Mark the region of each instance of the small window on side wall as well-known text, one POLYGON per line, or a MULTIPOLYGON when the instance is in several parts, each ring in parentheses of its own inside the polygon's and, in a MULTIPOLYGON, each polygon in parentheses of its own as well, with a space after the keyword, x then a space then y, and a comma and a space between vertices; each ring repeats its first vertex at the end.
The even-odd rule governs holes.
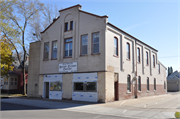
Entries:
POLYGON ((52 59, 57 59, 57 41, 53 41, 52 44, 52 59))
POLYGON ((92 54, 100 53, 99 52, 99 32, 95 33, 93 33, 92 36, 92 54))
POLYGON ((154 90, 156 90, 156 79, 154 77, 154 90))
POLYGON ((153 67, 155 67, 155 56, 153 54, 153 67))
POLYGON ((137 48, 137 60, 140 64, 140 48, 137 48))
POLYGON ((131 44, 127 43, 127 59, 130 60, 130 45, 131 44))
POLYGON ((147 76, 147 91, 149 91, 149 78, 147 76))
POLYGON ((149 63, 148 58, 148 52, 146 52, 146 65, 150 64, 149 63))
POLYGON ((73 30, 73 21, 71 21, 70 24, 70 30, 73 30))
POLYGON ((116 38, 114 38, 114 55, 117 56, 118 56, 118 39, 116 38))
POLYGON ((45 42, 47 43, 44 43, 44 60, 48 60, 49 58, 49 42, 45 42))
POLYGON ((64 31, 68 31, 68 22, 66 22, 65 25, 64 31))
POLYGON ((81 38, 81 55, 87 55, 88 51, 88 35, 82 35, 81 38))
POLYGON ((129 74, 127 77, 127 91, 131 92, 131 76, 129 74))
POLYGON ((138 91, 141 91, 141 77, 139 75, 138 80, 138 91))

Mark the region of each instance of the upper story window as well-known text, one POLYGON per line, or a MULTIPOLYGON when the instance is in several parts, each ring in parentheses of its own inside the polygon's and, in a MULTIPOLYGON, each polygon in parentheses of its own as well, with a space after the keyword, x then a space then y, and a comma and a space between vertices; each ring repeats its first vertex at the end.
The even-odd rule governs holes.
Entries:
POLYGON ((44 60, 48 60, 49 58, 49 42, 45 42, 47 43, 44 43, 44 60))
POLYGON ((4 78, 4 85, 8 85, 8 78, 4 78))
POLYGON ((138 80, 138 91, 141 91, 141 77, 139 75, 138 80))
POLYGON ((149 91, 149 78, 147 76, 147 91, 149 91))
POLYGON ((158 72, 160 75, 160 64, 158 64, 158 72))
POLYGON ((137 60, 140 64, 140 50, 141 49, 137 48, 137 60))
POLYGON ((99 53, 99 32, 95 33, 93 33, 92 36, 92 53, 94 54, 99 53))
POLYGON ((153 67, 155 67, 155 56, 153 54, 153 67))
POLYGON ((82 35, 81 38, 81 55, 87 55, 88 51, 88 35, 82 35))
POLYGON ((127 43, 127 59, 131 60, 130 59, 130 45, 131 44, 127 43))
POLYGON ((68 22, 65 23, 65 27, 64 31, 68 31, 68 22))
POLYGON ((65 55, 63 56, 68 57, 72 57, 72 38, 67 38, 69 39, 65 39, 65 49, 64 52, 65 50, 65 55))
POLYGON ((52 44, 52 59, 57 59, 57 41, 53 41, 52 44))
POLYGON ((70 24, 70 30, 73 30, 73 21, 71 21, 70 24))
POLYGON ((116 38, 114 38, 114 55, 118 56, 118 39, 116 38))
POLYGON ((127 77, 127 89, 130 93, 131 91, 131 76, 129 74, 127 77))
POLYGON ((148 52, 146 52, 146 65, 150 64, 149 63, 148 58, 148 52))

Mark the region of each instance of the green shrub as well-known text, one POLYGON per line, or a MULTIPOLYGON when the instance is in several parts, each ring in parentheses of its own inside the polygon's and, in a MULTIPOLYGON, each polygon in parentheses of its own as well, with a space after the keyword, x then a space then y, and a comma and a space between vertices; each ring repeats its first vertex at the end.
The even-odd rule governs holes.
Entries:
POLYGON ((180 112, 176 112, 175 115, 176 118, 180 118, 180 112))

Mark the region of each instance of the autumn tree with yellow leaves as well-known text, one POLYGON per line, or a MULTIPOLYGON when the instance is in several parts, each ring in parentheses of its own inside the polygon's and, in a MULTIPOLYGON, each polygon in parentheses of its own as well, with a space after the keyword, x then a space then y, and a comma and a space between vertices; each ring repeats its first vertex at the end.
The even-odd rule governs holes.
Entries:
POLYGON ((14 52, 12 52, 14 48, 12 46, 10 43, 8 43, 7 39, 4 37, 3 36, 0 40, 1 44, 0 50, 1 62, 1 75, 6 77, 8 80, 8 71, 12 71, 14 67, 13 65, 12 67, 12 63, 14 60, 13 55, 12 53, 14 52))

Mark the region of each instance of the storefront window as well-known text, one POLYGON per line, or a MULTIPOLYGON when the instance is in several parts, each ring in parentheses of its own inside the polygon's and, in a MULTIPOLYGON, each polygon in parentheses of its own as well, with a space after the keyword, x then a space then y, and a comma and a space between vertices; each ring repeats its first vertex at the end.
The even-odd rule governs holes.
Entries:
POLYGON ((88 82, 84 85, 86 86, 86 91, 91 92, 96 92, 96 82, 88 82))
POLYGON ((62 83, 60 82, 51 82, 50 85, 50 91, 61 91, 62 89, 62 83))
POLYGON ((83 91, 83 82, 74 82, 74 91, 83 91))

